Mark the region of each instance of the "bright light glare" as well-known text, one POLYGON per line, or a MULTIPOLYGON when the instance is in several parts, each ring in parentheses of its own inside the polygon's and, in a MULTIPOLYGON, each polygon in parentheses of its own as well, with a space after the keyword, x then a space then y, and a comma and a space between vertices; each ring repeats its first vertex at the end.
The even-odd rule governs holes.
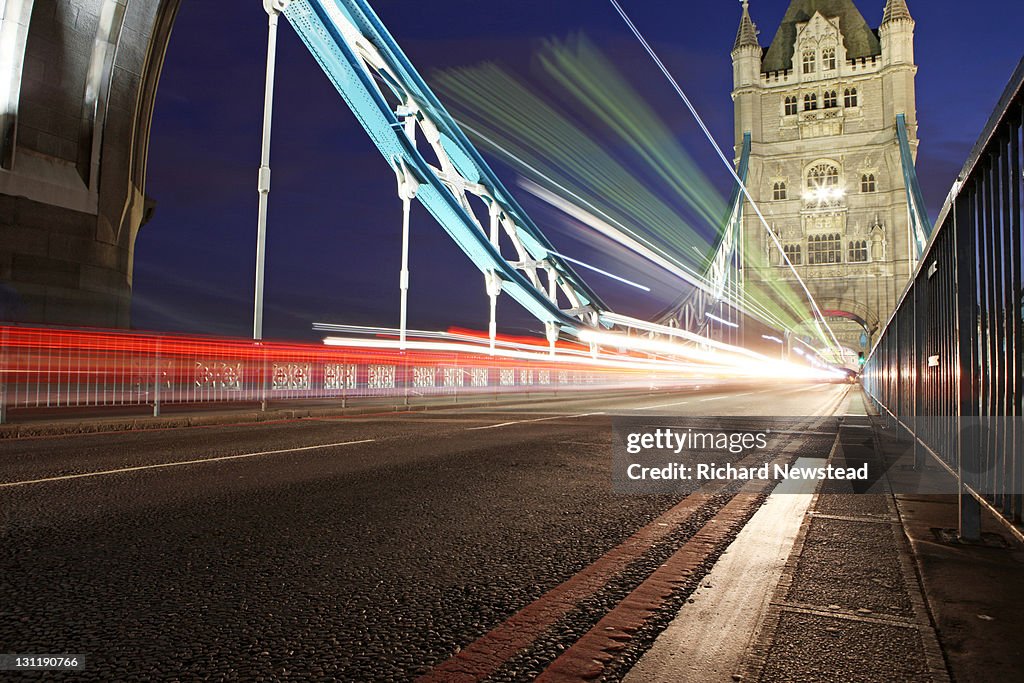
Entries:
POLYGON ((784 344, 783 340, 771 335, 762 335, 763 339, 777 343, 781 345, 784 344))
POLYGON ((706 313, 706 317, 733 328, 737 328, 740 326, 733 322, 729 321, 710 313, 706 313))
POLYGON ((831 187, 821 186, 810 189, 803 194, 803 199, 807 202, 811 202, 824 203, 830 201, 836 201, 842 199, 846 193, 845 189, 840 187, 831 187))

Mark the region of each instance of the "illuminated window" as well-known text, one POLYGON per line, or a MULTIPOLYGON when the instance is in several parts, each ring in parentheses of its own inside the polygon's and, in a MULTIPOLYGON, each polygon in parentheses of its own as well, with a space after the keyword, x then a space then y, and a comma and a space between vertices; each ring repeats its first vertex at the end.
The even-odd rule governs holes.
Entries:
POLYGON ((801 265, 802 261, 802 257, 801 246, 797 244, 788 244, 783 247, 786 256, 792 265, 801 265))
POLYGON ((824 188, 834 188, 839 186, 839 175, 838 168, 831 164, 826 163, 822 163, 811 168, 808 173, 807 180, 807 189, 812 191, 824 188))
POLYGON ((804 96, 804 111, 811 111, 817 109, 817 95, 813 93, 809 93, 804 96))
POLYGON ((850 108, 854 108, 859 106, 858 93, 856 88, 845 89, 844 96, 844 106, 850 108))
POLYGON ((874 174, 862 174, 861 183, 861 191, 865 193, 871 193, 876 192, 876 179, 874 174))
POLYGON ((794 115, 798 113, 798 101, 796 96, 785 97, 784 107, 785 105, 785 115, 789 116, 794 115))
POLYGON ((778 201, 787 199, 787 191, 786 182, 775 182, 773 188, 773 200, 778 201))
POLYGON ((808 238, 808 265, 814 265, 842 263, 842 244, 840 235, 836 234, 826 234, 824 235, 813 235, 808 238))
POLYGON ((803 53, 803 74, 809 74, 814 73, 816 68, 816 61, 815 52, 812 50, 805 50, 803 53))
POLYGON ((823 70, 834 70, 836 67, 836 52, 835 48, 827 48, 823 50, 822 54, 823 70))
POLYGON ((848 262, 855 263, 863 263, 868 261, 868 250, 867 241, 863 240, 854 240, 849 243, 848 248, 848 262))
POLYGON ((823 95, 823 105, 825 109, 836 108, 838 105, 838 96, 836 91, 826 91, 823 95))

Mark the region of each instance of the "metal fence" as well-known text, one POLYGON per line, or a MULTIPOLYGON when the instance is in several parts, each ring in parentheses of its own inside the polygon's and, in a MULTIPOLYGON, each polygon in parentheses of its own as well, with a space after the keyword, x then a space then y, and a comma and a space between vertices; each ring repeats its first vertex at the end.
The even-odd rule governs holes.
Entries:
POLYGON ((1024 435, 1018 424, 1022 415, 1022 260, 1024 253, 1022 222, 1022 146, 1024 64, 1022 60, 947 200, 927 248, 899 304, 864 368, 864 388, 892 421, 915 436, 921 456, 930 452, 961 481, 961 536, 976 539, 980 532, 980 506, 985 505, 1012 524, 1021 523, 1024 461, 1024 435))
POLYGON ((681 378, 633 368, 620 368, 561 357, 539 360, 543 349, 538 349, 537 358, 526 359, 456 352, 408 351, 333 347, 315 344, 279 343, 110 331, 85 331, 0 325, 0 418, 8 408, 49 408, 109 406, 151 406, 157 415, 162 405, 225 402, 261 402, 306 399, 332 399, 344 405, 351 399, 445 397, 506 394, 515 392, 540 393, 620 387, 670 385, 681 378))

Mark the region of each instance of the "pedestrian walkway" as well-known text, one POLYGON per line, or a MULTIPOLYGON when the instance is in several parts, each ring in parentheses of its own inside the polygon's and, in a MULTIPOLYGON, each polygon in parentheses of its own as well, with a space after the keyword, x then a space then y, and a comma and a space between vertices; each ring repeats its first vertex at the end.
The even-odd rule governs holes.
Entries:
MULTIPOLYGON (((764 681, 948 681, 948 673, 920 586, 910 549, 889 484, 884 478, 873 487, 882 493, 865 493, 854 490, 861 483, 825 482, 813 500, 744 669, 741 680, 764 681)), ((840 429, 831 463, 843 467, 858 467, 867 462, 872 471, 885 469, 869 418, 847 418, 840 429)))
POLYGON ((857 467, 866 462, 886 476, 868 484, 828 481, 813 495, 776 490, 628 677, 629 682, 710 681, 919 681, 924 682, 1021 680, 1024 675, 1024 655, 1019 648, 1007 648, 1006 643, 1017 643, 1024 624, 1024 550, 1008 530, 989 518, 981 543, 968 545, 956 541, 956 496, 892 493, 907 490, 906 479, 920 476, 913 471, 913 453, 907 442, 898 442, 872 418, 851 414, 842 421, 829 462, 839 467, 857 467), (712 637, 694 638, 695 633, 716 634, 712 637), (762 540, 771 536, 771 548, 762 540))

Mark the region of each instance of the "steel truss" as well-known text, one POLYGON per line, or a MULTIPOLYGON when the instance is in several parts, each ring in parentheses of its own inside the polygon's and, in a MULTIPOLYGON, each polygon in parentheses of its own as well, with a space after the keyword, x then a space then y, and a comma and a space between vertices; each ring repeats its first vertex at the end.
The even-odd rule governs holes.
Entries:
POLYGON ((548 338, 553 341, 562 331, 575 335, 583 328, 600 326, 599 314, 608 308, 564 260, 508 192, 414 68, 365 0, 292 0, 283 12, 396 174, 405 215, 401 285, 403 292, 408 289, 408 213, 410 201, 417 198, 484 275, 486 291, 490 299, 492 339, 497 296, 504 290, 546 326, 548 338))

